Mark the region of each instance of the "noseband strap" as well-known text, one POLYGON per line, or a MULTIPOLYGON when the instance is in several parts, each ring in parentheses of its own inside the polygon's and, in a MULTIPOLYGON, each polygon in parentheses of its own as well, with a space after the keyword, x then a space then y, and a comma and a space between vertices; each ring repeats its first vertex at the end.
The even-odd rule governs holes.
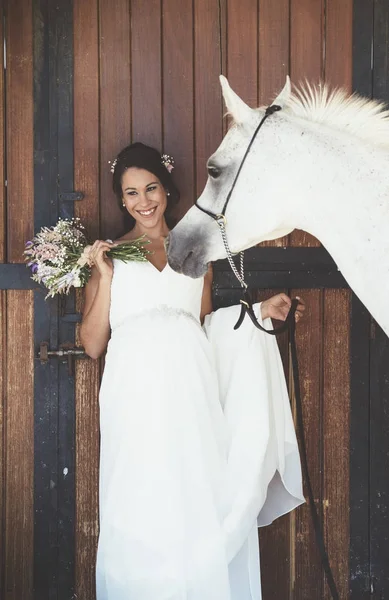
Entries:
POLYGON ((277 105, 272 105, 267 108, 263 117, 255 130, 249 143, 246 150, 240 165, 226 199, 221 213, 216 214, 200 206, 196 200, 195 206, 203 212, 209 216, 217 221, 224 217, 225 217, 226 210, 237 181, 247 157, 256 138, 259 131, 269 116, 270 116, 276 112, 281 110, 281 106, 277 105))

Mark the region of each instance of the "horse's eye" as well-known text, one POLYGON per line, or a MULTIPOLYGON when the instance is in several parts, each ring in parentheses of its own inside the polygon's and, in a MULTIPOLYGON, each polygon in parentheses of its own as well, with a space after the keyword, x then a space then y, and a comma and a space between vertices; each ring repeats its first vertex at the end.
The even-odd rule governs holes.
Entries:
POLYGON ((221 174, 221 170, 218 168, 214 166, 208 166, 208 175, 214 179, 217 179, 220 175, 221 174))

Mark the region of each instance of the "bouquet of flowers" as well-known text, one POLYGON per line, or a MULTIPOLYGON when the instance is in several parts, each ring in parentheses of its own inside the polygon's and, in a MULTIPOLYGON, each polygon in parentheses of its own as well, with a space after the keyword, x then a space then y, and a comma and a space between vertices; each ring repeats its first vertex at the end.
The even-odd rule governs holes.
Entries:
MULTIPOLYGON (((53 297, 57 294, 68 294, 72 287, 83 287, 87 282, 90 276, 92 263, 90 256, 91 247, 87 242, 80 219, 76 218, 70 220, 61 218, 56 225, 50 228, 44 226, 34 238, 26 243, 24 253, 27 266, 31 268, 33 280, 44 285, 49 290, 46 297, 53 297)), ((107 252, 108 257, 125 261, 145 261, 148 252, 143 246, 149 242, 143 238, 120 243, 107 252)))

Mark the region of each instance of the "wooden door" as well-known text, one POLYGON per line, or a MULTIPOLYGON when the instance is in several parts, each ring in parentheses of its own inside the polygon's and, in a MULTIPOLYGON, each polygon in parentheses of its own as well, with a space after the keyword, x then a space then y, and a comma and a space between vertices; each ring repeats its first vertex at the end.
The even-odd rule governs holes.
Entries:
MULTIPOLYGON (((220 71, 227 75, 234 88, 252 107, 270 101, 281 88, 288 72, 294 80, 321 80, 389 100, 388 51, 389 11, 386 0, 208 0, 59 0, 53 5, 47 0, 3 0, 0 18, 0 39, 6 39, 6 68, 0 74, 0 144, 4 155, 0 165, 0 352, 1 493, 0 500, 1 597, 7 600, 94 599, 94 566, 98 529, 98 392, 102 365, 89 359, 77 362, 75 376, 69 375, 67 365, 53 361, 43 366, 37 359, 40 341, 47 340, 54 349, 65 342, 77 343, 76 325, 82 305, 82 294, 63 303, 44 302, 44 295, 29 279, 21 259, 24 243, 42 224, 52 225, 59 216, 80 216, 91 238, 116 236, 122 229, 121 216, 111 190, 109 162, 128 142, 139 139, 175 156, 175 176, 183 196, 176 216, 181 217, 205 185, 205 160, 217 147, 226 128, 218 79, 220 71), (83 192, 83 200, 75 200, 74 191, 83 192)), ((305 297, 308 313, 297 330, 309 466, 328 550, 341 598, 385 598, 389 593, 389 578, 386 567, 389 545, 385 529, 389 503, 389 485, 385 476, 388 452, 388 341, 350 291, 330 258, 315 239, 300 231, 247 253, 246 272, 259 298, 280 290, 305 297)), ((264 600, 323 600, 329 597, 322 571, 307 505, 260 532, 264 600)), ((239 293, 225 264, 215 265, 214 305, 235 303, 239 293)), ((290 379, 287 338, 279 339, 286 375, 290 379)))

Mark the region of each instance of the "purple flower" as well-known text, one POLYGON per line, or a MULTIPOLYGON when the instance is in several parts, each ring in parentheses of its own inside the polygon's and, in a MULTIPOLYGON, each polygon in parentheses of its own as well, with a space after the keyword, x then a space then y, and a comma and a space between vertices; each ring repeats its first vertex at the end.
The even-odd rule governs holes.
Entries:
POLYGON ((37 272, 38 268, 38 264, 34 263, 33 265, 32 263, 32 273, 35 274, 37 272))
POLYGON ((25 245, 26 248, 28 248, 32 246, 33 246, 33 242, 31 241, 27 241, 25 245))

